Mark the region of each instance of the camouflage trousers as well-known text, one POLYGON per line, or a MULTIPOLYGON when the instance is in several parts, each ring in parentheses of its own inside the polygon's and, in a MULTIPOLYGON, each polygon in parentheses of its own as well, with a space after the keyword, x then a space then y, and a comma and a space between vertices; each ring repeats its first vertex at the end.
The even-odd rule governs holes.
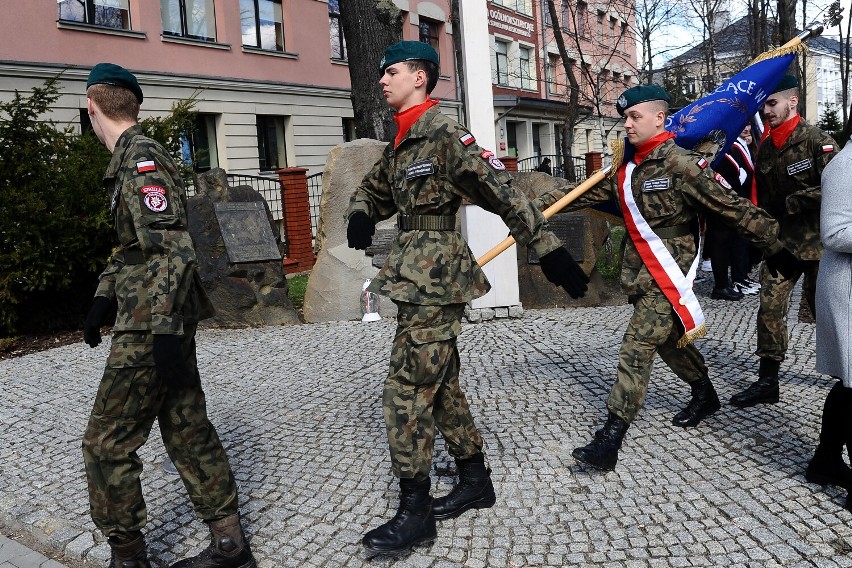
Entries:
POLYGON ((793 290, 800 277, 804 276, 803 293, 812 313, 815 317, 815 292, 819 261, 802 261, 802 270, 789 280, 779 273, 777 277, 773 277, 763 262, 761 267, 760 278, 761 287, 759 296, 760 304, 757 317, 757 356, 781 361, 785 359, 789 339, 787 322, 793 290))
POLYGON ((482 451, 483 442, 474 424, 467 401, 459 383, 460 360, 457 348, 457 339, 464 310, 464 304, 429 306, 398 302, 398 325, 393 342, 388 375, 383 389, 383 407, 393 472, 399 478, 426 479, 430 472, 436 427, 444 437, 450 454, 455 458, 464 459, 482 451))
POLYGON ((158 379, 152 356, 153 335, 149 333, 118 333, 113 336, 110 353, 83 439, 83 454, 87 477, 91 515, 95 524, 106 536, 133 537, 145 526, 147 513, 140 482, 143 464, 136 452, 148 439, 154 420, 158 420, 164 445, 180 476, 198 515, 205 521, 215 520, 238 512, 238 502, 236 485, 227 457, 213 425, 209 422, 195 356, 195 326, 185 324, 182 348, 188 368, 195 376, 194 384, 180 390, 169 389, 158 379))
POLYGON ((630 302, 635 307, 625 332, 619 354, 616 379, 606 404, 610 411, 630 424, 643 406, 647 391, 654 357, 657 352, 673 372, 687 384, 709 376, 703 356, 693 344, 678 349, 677 344, 683 332, 683 328, 670 303, 660 292, 631 297, 630 302))

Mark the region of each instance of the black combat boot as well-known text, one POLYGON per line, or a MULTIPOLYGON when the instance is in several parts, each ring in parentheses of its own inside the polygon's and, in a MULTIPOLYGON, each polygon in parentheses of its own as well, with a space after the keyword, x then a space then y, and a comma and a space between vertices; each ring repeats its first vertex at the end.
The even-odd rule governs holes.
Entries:
POLYGON ((459 475, 459 482, 448 495, 434 500, 433 507, 434 517, 439 520, 454 518, 460 515, 469 509, 482 509, 492 507, 496 501, 496 496, 490 477, 491 470, 484 465, 484 454, 478 453, 470 458, 462 460, 455 459, 459 475))
POLYGON ((779 384, 778 373, 780 365, 780 361, 767 358, 760 358, 759 379, 743 391, 734 395, 730 401, 732 405, 742 408, 750 407, 760 403, 774 404, 779 402, 779 384))
POLYGON ((845 461, 843 455, 843 450, 847 442, 847 432, 850 420, 850 412, 852 404, 852 389, 845 388, 842 383, 837 382, 826 397, 821 422, 820 440, 814 455, 806 469, 805 477, 809 482, 821 485, 833 485, 840 486, 852 491, 852 471, 845 461))
POLYGON ((617 462, 618 451, 621 447, 623 438, 629 426, 627 422, 610 412, 604 426, 596 432, 592 441, 587 445, 576 449, 572 452, 572 456, 579 461, 588 464, 605 471, 613 471, 617 462))
POLYGON ((109 537, 108 541, 111 551, 111 557, 109 568, 152 568, 147 558, 146 545, 143 537, 141 534, 129 541, 113 537, 109 537))
POLYGON ((709 378, 705 377, 690 383, 692 398, 688 405, 674 416, 671 424, 682 427, 688 427, 698 425, 700 421, 714 413, 722 407, 716 392, 709 378))
POLYGON ((436 539, 437 534, 436 523, 432 507, 432 498, 430 494, 430 478, 422 481, 416 481, 412 479, 400 479, 400 503, 397 513, 390 521, 379 527, 370 531, 363 537, 362 542, 365 549, 370 552, 386 554, 394 554, 407 551, 411 546, 436 539))
POLYGON ((227 517, 213 521, 208 522, 211 535, 211 542, 200 554, 192 558, 182 560, 172 565, 171 568, 256 568, 256 563, 242 529, 239 514, 235 513, 227 517))

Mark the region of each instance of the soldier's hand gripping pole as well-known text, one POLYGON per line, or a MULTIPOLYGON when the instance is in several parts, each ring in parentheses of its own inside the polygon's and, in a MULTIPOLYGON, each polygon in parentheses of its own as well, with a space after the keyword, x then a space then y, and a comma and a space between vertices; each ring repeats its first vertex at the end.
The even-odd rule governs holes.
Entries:
MULTIPOLYGON (((603 179, 609 172, 612 166, 609 166, 597 171, 584 181, 552 205, 543 211, 544 217, 548 219, 561 210, 603 179)), ((516 243, 514 238, 509 236, 493 248, 477 259, 477 263, 481 266, 483 266, 516 243)))

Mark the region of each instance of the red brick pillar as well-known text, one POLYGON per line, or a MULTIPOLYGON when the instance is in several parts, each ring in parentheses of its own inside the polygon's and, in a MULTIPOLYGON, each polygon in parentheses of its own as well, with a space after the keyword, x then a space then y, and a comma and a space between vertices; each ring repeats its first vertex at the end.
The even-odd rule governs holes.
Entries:
POLYGON ((513 156, 505 156, 499 158, 504 165, 507 171, 516 172, 518 171, 518 158, 513 156))
POLYGON ((284 224, 288 246, 288 255, 283 261, 285 273, 296 273, 309 270, 313 267, 316 258, 313 249, 308 188, 307 183, 306 168, 293 167, 281 169, 277 171, 282 187, 282 202, 284 214, 284 224))
POLYGON ((586 177, 590 176, 596 171, 602 168, 602 154, 599 152, 587 152, 585 155, 586 177))

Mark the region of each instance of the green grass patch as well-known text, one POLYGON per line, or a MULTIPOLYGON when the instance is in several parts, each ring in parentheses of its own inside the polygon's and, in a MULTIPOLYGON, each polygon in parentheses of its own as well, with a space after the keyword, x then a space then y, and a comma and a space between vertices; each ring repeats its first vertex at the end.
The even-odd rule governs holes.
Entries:
POLYGON ((304 299, 308 278, 308 274, 300 274, 292 277, 288 279, 288 294, 293 306, 298 310, 302 310, 304 303, 304 299))
POLYGON ((610 282, 617 282, 620 276, 621 262, 623 249, 622 242, 626 234, 625 228, 620 225, 611 225, 609 237, 603 246, 597 260, 596 267, 601 274, 604 280, 610 282))

